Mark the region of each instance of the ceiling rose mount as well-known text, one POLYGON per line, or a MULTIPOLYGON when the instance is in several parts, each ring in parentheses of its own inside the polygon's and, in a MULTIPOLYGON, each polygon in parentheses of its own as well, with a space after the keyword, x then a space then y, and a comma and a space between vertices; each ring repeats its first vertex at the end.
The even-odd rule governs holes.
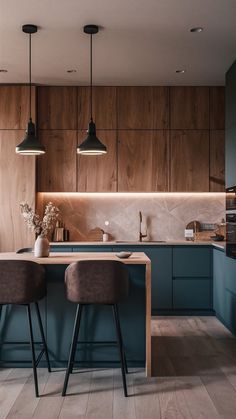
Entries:
POLYGON ((93 36, 99 32, 99 26, 92 24, 84 26, 84 33, 90 36, 90 120, 87 132, 87 136, 81 144, 77 146, 77 153, 84 155, 101 155, 107 153, 107 149, 105 145, 100 141, 96 135, 96 126, 93 120, 93 79, 92 74, 93 76, 92 69, 93 71, 92 60, 93 56, 92 51, 93 53, 92 46, 92 40, 93 36))
POLYGON ((38 27, 36 25, 30 24, 26 24, 22 26, 22 31, 25 33, 29 34, 33 34, 37 32, 38 31, 38 27))
POLYGON ((91 35, 97 34, 99 32, 99 28, 98 26, 93 24, 88 24, 90 25, 85 25, 84 28, 84 33, 91 35))

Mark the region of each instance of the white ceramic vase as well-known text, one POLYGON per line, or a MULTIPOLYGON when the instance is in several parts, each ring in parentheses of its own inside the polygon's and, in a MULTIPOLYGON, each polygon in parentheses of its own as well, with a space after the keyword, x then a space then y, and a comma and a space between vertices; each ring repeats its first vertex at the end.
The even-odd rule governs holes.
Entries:
POLYGON ((36 240, 35 242, 34 249, 34 256, 38 258, 43 257, 48 257, 49 255, 50 247, 48 239, 46 237, 39 235, 36 240))

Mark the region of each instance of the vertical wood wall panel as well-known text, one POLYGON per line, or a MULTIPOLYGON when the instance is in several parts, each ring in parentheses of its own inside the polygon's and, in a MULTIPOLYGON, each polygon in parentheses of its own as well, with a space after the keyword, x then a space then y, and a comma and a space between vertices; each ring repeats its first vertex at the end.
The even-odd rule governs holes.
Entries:
MULTIPOLYGON (((9 85, 0 85, 0 129, 26 129, 29 116, 29 86, 25 86, 21 85, 17 86, 9 85)), ((35 122, 35 87, 32 87, 32 117, 35 122)))
POLYGON ((211 130, 210 133, 210 191, 217 192, 225 192, 225 134, 224 130, 211 130))
POLYGON ((0 251, 15 251, 19 248, 23 247, 32 246, 34 239, 34 235, 27 227, 20 213, 20 202, 26 202, 34 208, 35 202, 35 157, 31 156, 20 156, 15 153, 15 147, 20 142, 24 135, 24 130, 0 130, 0 200, 1 204, 0 219, 0 251))
POLYGON ((225 126, 225 89, 222 85, 217 87, 210 87, 210 129, 217 130, 224 130, 225 126))
POLYGON ((170 149, 171 169, 171 177, 170 190, 176 192, 205 192, 209 191, 209 130, 172 130, 171 133, 170 149))
POLYGON ((209 87, 192 87, 184 87, 176 86, 170 88, 170 109, 171 129, 209 129, 209 87))
MULTIPOLYGON (((100 87, 95 86, 93 89, 93 118, 97 129, 116 129, 117 125, 116 114, 116 87, 100 87)), ((90 87, 78 87, 78 129, 87 129, 90 118, 90 87)))
POLYGON ((120 131, 118 135, 118 190, 122 192, 126 191, 137 192, 168 191, 168 131, 120 131))
POLYGON ((76 192, 76 158, 77 132, 74 130, 41 130, 39 133, 40 142, 46 147, 46 153, 38 158, 37 164, 38 182, 38 191, 59 192, 76 192))
POLYGON ((69 86, 43 86, 38 88, 38 125, 39 129, 77 129, 77 88, 69 86))
MULTIPOLYGON (((97 133, 98 138, 107 146, 107 154, 99 156, 88 156, 78 155, 77 176, 77 190, 80 192, 117 192, 117 148, 116 131, 109 131, 99 130, 97 133)), ((86 135, 86 131, 79 131, 79 142, 83 140, 86 135)))

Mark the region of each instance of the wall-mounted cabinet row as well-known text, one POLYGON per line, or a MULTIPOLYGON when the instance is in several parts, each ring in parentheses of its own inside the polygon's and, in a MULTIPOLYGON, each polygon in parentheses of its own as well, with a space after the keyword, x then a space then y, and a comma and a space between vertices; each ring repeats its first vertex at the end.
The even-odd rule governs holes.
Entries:
POLYGON ((108 151, 107 155, 96 157, 80 156, 76 155, 76 146, 86 135, 86 131, 66 130, 39 130, 40 141, 46 146, 47 153, 38 159, 37 166, 38 191, 45 192, 73 192, 77 191, 86 192, 148 192, 157 191, 161 192, 170 191, 190 192, 224 191, 224 131, 192 130, 124 130, 120 131, 114 130, 98 130, 97 135, 107 146, 108 151))
MULTIPOLYGON (((146 87, 95 87, 93 97, 93 112, 99 138, 107 145, 108 152, 106 156, 92 157, 76 156, 76 145, 85 137, 89 116, 89 88, 70 86, 41 86, 33 89, 32 114, 37 123, 39 139, 46 147, 47 153, 37 159, 36 183, 38 191, 49 192, 110 192, 121 191, 125 192, 180 191, 186 192, 203 191, 224 191, 224 87, 166 87, 162 86, 146 87)), ((29 86, 0 86, 0 131, 25 129, 29 113, 29 86)), ((8 153, 4 158, 8 159, 8 153)))
MULTIPOLYGON (((129 86, 121 87, 106 87, 94 87, 93 94, 93 114, 97 129, 128 129, 135 130, 162 129, 212 129, 223 130, 225 114, 224 106, 224 87, 203 87, 199 86, 181 87, 166 87, 162 86, 142 87, 129 86)), ((88 87, 71 87, 39 86, 38 91, 38 123, 39 129, 86 129, 90 118, 89 96, 90 92, 88 87)))

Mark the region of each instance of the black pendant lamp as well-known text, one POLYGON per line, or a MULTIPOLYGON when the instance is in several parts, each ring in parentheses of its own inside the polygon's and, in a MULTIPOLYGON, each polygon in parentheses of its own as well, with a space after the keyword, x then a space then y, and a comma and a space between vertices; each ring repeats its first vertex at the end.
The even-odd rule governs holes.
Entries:
POLYGON ((86 138, 81 144, 77 146, 77 153, 84 155, 101 155, 107 153, 107 149, 105 145, 101 143, 101 141, 97 138, 96 133, 96 127, 92 115, 92 87, 93 89, 92 80, 92 36, 97 33, 98 33, 99 29, 97 25, 85 25, 84 28, 84 33, 90 35, 90 120, 88 128, 87 133, 88 134, 86 138))
POLYGON ((16 148, 16 153, 24 155, 40 155, 45 153, 45 147, 40 144, 39 140, 36 135, 35 125, 32 121, 31 112, 31 35, 37 32, 38 29, 36 25, 28 24, 22 26, 22 32, 29 34, 29 109, 29 121, 27 127, 26 134, 24 139, 16 148))

